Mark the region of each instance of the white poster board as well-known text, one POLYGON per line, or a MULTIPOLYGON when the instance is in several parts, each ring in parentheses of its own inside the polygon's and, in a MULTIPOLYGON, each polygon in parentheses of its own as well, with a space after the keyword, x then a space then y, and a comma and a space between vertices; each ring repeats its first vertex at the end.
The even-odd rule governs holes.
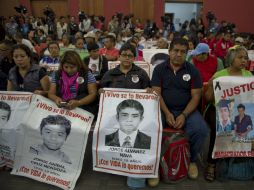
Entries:
POLYGON ((157 177, 160 156, 161 140, 162 127, 161 120, 159 99, 157 95, 148 93, 143 90, 117 89, 105 89, 105 93, 101 94, 99 112, 93 137, 93 167, 95 171, 99 171, 132 177, 147 178, 157 177))
POLYGON ((59 108, 51 101, 41 96, 37 95, 33 99, 32 103, 23 120, 21 126, 24 132, 18 140, 17 150, 15 158, 14 167, 12 174, 24 176, 46 183, 54 185, 64 189, 72 190, 75 186, 75 184, 81 172, 88 136, 93 119, 93 115, 79 108, 72 110, 68 110, 59 108))
POLYGON ((13 166, 15 153, 16 151, 16 139, 17 133, 19 129, 19 125, 29 107, 32 97, 33 94, 28 92, 14 92, 0 91, 0 167, 6 166, 12 168, 13 166))
POLYGON ((213 158, 236 157, 254 157, 254 131, 253 127, 254 117, 254 77, 228 77, 220 77, 213 81, 216 109, 216 137, 215 144, 213 152, 213 158))
POLYGON ((162 53, 169 54, 168 49, 144 49, 142 50, 143 52, 143 57, 146 62, 151 63, 151 60, 154 55, 158 53, 162 53))

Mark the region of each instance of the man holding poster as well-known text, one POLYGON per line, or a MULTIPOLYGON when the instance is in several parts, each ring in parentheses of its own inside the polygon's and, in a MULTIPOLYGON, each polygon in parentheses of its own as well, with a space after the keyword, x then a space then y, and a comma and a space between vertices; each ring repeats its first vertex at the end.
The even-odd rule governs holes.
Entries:
POLYGON ((188 43, 185 39, 179 38, 175 38, 171 43, 169 51, 169 60, 166 61, 157 66, 154 70, 151 84, 153 89, 161 96, 160 101, 161 109, 164 114, 162 118, 163 127, 171 127, 175 129, 183 129, 189 138, 189 141, 191 153, 191 161, 188 172, 188 176, 192 179, 196 179, 198 176, 198 169, 196 163, 199 154, 209 131, 205 122, 201 114, 197 111, 197 107, 200 101, 201 95, 202 83, 200 73, 193 65, 186 61, 186 57, 188 50, 188 43))
POLYGON ((120 129, 115 132, 106 136, 105 145, 108 146, 112 146, 129 148, 150 149, 151 139, 151 137, 137 130, 140 123, 143 119, 144 108, 143 107, 141 103, 135 100, 128 99, 121 102, 117 107, 117 120, 119 123, 120 129))

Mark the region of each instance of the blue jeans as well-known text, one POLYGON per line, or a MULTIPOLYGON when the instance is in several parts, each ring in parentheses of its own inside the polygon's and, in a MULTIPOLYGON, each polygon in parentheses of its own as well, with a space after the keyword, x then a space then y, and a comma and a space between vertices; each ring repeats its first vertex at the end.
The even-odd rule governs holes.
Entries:
POLYGON ((146 187, 146 178, 139 178, 127 177, 127 186, 132 189, 137 189, 146 187))
MULTIPOLYGON (((188 137, 189 139, 190 148, 191 156, 191 162, 195 162, 196 161, 206 139, 208 134, 209 134, 209 129, 204 119, 197 109, 196 111, 192 112, 186 119, 183 129, 188 137)), ((182 112, 183 111, 178 111, 170 110, 170 111, 174 116, 175 118, 181 114, 182 112)), ((163 128, 164 128, 168 127, 166 123, 165 116, 162 111, 162 120, 163 128)))

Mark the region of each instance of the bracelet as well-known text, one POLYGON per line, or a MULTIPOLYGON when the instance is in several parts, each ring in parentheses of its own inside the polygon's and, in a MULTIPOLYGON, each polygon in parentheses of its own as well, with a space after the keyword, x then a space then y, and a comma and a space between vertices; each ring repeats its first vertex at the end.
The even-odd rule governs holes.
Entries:
POLYGON ((185 120, 188 116, 189 115, 183 112, 181 113, 185 118, 185 120))

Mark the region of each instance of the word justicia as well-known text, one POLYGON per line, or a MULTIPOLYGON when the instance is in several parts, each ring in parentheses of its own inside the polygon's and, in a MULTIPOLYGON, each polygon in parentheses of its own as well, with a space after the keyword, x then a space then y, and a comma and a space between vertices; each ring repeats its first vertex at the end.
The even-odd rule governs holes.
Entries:
POLYGON ((223 99, 227 98, 225 97, 230 97, 235 95, 239 95, 239 94, 254 90, 254 81, 253 81, 250 83, 242 84, 237 86, 226 89, 223 90, 223 95, 220 97, 223 99))

